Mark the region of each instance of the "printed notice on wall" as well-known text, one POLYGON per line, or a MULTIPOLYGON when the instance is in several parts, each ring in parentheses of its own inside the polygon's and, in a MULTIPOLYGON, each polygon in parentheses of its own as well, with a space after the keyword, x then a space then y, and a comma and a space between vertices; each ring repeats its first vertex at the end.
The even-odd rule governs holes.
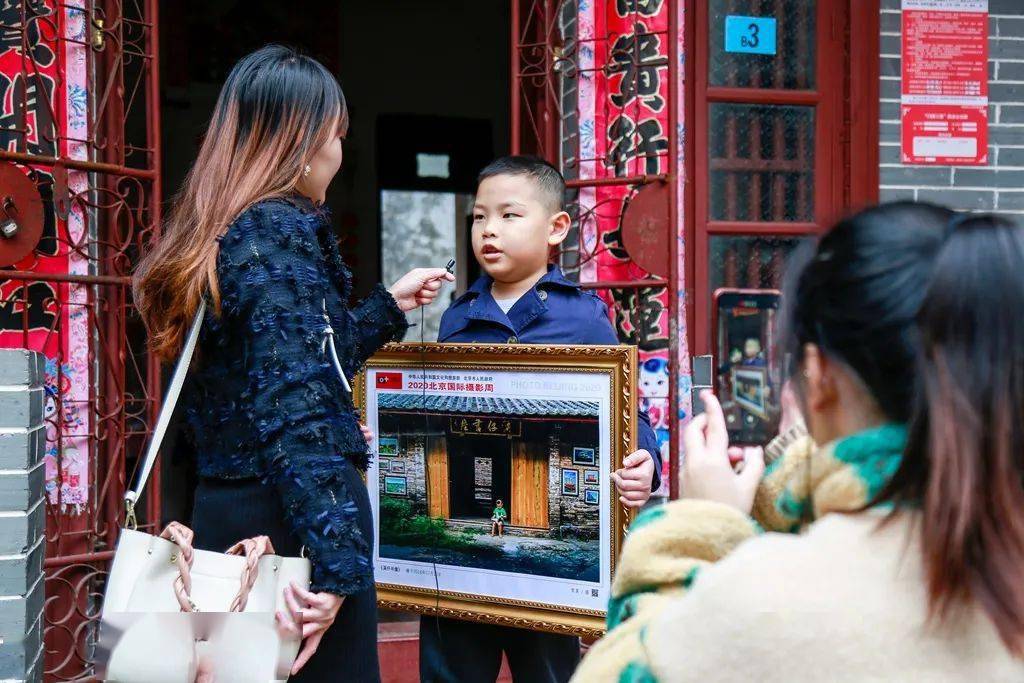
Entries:
POLYGON ((987 163, 988 113, 988 0, 902 0, 902 82, 901 95, 902 163, 909 164, 954 165, 983 165, 987 163))

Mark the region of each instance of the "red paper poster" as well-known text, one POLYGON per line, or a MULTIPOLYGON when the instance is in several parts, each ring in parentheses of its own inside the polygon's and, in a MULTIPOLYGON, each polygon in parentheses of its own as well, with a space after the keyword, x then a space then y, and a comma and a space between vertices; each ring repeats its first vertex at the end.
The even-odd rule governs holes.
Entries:
POLYGON ((961 165, 982 165, 987 163, 988 101, 988 0, 902 0, 902 81, 901 98, 902 162, 910 164, 961 165))

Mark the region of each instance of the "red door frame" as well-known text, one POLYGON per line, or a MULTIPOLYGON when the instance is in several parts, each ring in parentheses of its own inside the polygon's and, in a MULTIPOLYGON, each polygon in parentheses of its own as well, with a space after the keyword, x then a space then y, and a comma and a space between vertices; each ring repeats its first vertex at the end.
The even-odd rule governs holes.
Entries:
POLYGON ((684 189, 686 233, 686 277, 688 341, 692 355, 710 354, 710 287, 709 248, 712 235, 779 236, 800 236, 818 234, 842 213, 878 201, 878 58, 879 0, 848 0, 844 3, 821 0, 817 8, 817 89, 790 91, 743 88, 708 87, 708 70, 708 3, 703 0, 686 0, 687 88, 685 120, 688 128, 684 150, 686 182, 684 189), (730 222, 709 220, 708 116, 709 104, 717 102, 805 105, 815 105, 815 205, 813 222, 730 222), (823 83, 842 83, 841 87, 823 88, 823 83))

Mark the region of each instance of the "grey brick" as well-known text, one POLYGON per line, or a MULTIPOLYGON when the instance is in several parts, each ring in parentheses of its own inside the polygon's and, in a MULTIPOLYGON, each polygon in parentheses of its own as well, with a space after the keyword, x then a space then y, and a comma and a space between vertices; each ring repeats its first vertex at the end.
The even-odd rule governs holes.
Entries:
POLYGON ((41 613, 44 599, 43 578, 40 576, 32 587, 27 595, 10 599, 0 600, 0 636, 6 641, 21 638, 28 632, 41 613))
POLYGON ((7 595, 25 595, 42 573, 44 550, 44 543, 41 538, 32 549, 27 553, 0 559, 0 594, 7 595))
POLYGON ((997 82, 989 84, 989 93, 990 101, 995 102, 1024 102, 1024 84, 1010 84, 997 82))
POLYGON ((887 145, 879 145, 879 160, 880 164, 893 164, 900 163, 901 159, 901 153, 899 145, 887 145))
POLYGON ((34 546, 39 539, 43 537, 45 529, 45 505, 41 499, 32 509, 27 512, 20 514, 9 513, 8 515, 0 517, 0 555, 12 555, 24 553, 28 549, 34 546))
POLYGON ((998 158, 996 159, 998 166, 1024 166, 1024 148, 1020 148, 1000 147, 998 151, 998 158))
POLYGON ((901 60, 897 57, 882 57, 880 60, 880 76, 886 76, 901 77, 901 60))
POLYGON ((0 473, 0 505, 4 510, 23 511, 29 511, 43 497, 45 466, 41 463, 30 470, 7 473, 0 473))
POLYGON ((1024 105, 1001 105, 999 108, 999 123, 1024 123, 1024 105))
POLYGON ((42 425, 32 430, 28 430, 18 433, 0 434, 0 469, 29 469, 41 460, 45 452, 46 429, 42 425))
POLYGON ((898 79, 894 80, 886 79, 879 82, 879 96, 883 99, 900 99, 901 91, 901 81, 898 79))
POLYGON ((881 187, 879 193, 879 200, 882 202, 887 202, 908 199, 913 200, 915 197, 915 191, 911 188, 891 188, 881 187))
POLYGON ((1024 189, 1024 171, 1012 170, 1001 170, 997 168, 956 168, 954 172, 954 186, 983 187, 1018 189, 1024 189))
POLYGON ((989 0, 989 13, 996 15, 1007 15, 1020 16, 1024 15, 1024 7, 1019 0, 989 0))
POLYGON ((901 105, 897 102, 879 102, 879 110, 880 120, 885 121, 900 121, 900 109, 901 105))
POLYGON ((28 429, 36 426, 42 422, 43 400, 43 389, 39 387, 31 389, 0 390, 0 428, 23 428, 28 429))
POLYGON ((888 186, 892 185, 911 186, 946 186, 951 185, 951 173, 949 167, 933 166, 903 166, 899 167, 885 167, 880 169, 880 184, 888 186))
POLYGON ((996 66, 997 62, 990 60, 987 64, 987 72, 988 78, 990 82, 997 79, 996 76, 997 71, 996 66))
POLYGON ((44 367, 40 361, 44 359, 40 354, 22 349, 0 349, 0 385, 34 386, 42 386, 44 376, 43 371, 44 367))
POLYGON ((1024 17, 1018 18, 1012 18, 1002 17, 998 19, 998 33, 999 37, 1024 37, 1024 17))
POLYGON ((887 10, 898 15, 900 14, 901 4, 901 0, 881 0, 880 9, 884 11, 887 10))
POLYGON ((998 195, 998 211, 1024 211, 1024 191, 1001 191, 998 195))
POLYGON ((897 33, 902 31, 902 17, 900 13, 880 13, 880 31, 884 33, 897 33))
POLYGON ((900 123, 890 123, 880 123, 879 130, 881 140, 888 141, 900 141, 900 132, 901 128, 900 123))
POLYGON ((1024 62, 1013 62, 1003 61, 998 63, 998 81, 1017 81, 1024 80, 1024 62))
POLYGON ((897 55, 901 54, 901 36, 884 35, 880 37, 880 54, 893 55, 897 55))
POLYGON ((41 616, 23 633, 21 638, 6 640, 0 647, 0 679, 11 680, 23 680, 27 681, 40 680, 42 667, 38 661, 42 652, 43 620, 41 616))
POLYGON ((1024 41, 996 38, 989 41, 990 51, 989 60, 1018 59, 1024 58, 1024 41))
POLYGON ((996 145, 1024 145, 1024 125, 1014 124, 1001 125, 997 124, 995 125, 990 125, 988 133, 989 142, 996 145))
POLYGON ((917 198, 922 201, 927 201, 936 203, 962 210, 993 210, 995 206, 995 191, 987 190, 962 190, 952 189, 940 190, 923 188, 918 191, 917 198))

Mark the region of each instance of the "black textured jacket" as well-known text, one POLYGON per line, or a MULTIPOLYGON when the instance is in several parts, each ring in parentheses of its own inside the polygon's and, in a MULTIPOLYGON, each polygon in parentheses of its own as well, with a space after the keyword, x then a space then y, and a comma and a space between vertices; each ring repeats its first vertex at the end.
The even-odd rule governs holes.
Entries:
POLYGON ((352 277, 342 261, 326 215, 303 198, 286 198, 261 201, 240 214, 221 239, 217 267, 222 304, 220 316, 208 311, 203 327, 186 408, 187 430, 195 447, 199 476, 222 479, 260 477, 277 491, 291 527, 312 558, 314 590, 351 594, 369 586, 373 579, 371 555, 372 539, 363 538, 358 528, 356 504, 341 475, 344 467, 365 469, 368 453, 352 403, 322 347, 325 326, 324 303, 329 314, 341 362, 350 378, 379 347, 402 336, 408 325, 392 296, 380 285, 354 308, 347 307, 352 277))

